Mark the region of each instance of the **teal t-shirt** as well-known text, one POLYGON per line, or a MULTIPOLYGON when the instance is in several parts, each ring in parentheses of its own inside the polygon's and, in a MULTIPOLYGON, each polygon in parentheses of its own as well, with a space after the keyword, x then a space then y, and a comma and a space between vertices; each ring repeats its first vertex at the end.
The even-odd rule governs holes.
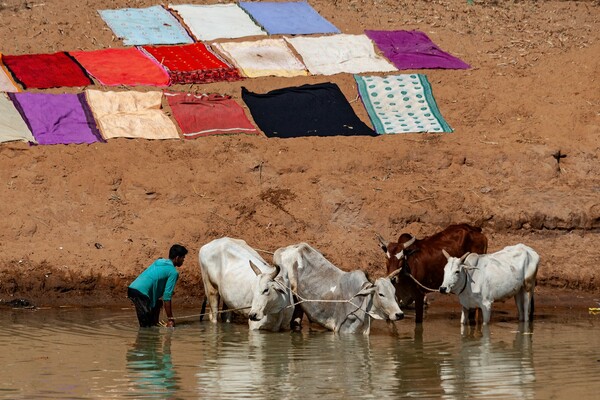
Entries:
POLYGON ((168 259, 160 258, 153 263, 136 278, 128 287, 136 290, 148 296, 151 302, 153 308, 156 304, 157 300, 161 298, 165 301, 170 301, 172 297, 179 274, 172 261, 168 259))

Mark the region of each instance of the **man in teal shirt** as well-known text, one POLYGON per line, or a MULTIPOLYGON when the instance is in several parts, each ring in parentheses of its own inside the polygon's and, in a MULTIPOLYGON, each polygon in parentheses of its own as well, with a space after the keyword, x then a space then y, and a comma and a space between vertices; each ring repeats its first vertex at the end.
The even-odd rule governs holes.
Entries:
POLYGON ((140 274, 128 287, 128 298, 132 301, 135 306, 140 327, 149 327, 158 325, 160 313, 163 303, 168 320, 167 327, 173 327, 175 319, 172 312, 171 299, 178 279, 179 273, 176 268, 182 265, 188 250, 183 246, 176 244, 170 248, 169 255, 169 259, 160 258, 153 263, 140 274))

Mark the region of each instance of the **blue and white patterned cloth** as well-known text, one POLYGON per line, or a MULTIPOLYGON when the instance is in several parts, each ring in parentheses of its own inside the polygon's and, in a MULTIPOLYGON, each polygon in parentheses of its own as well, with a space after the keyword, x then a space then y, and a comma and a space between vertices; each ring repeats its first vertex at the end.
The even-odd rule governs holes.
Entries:
POLYGON ((432 93, 431 86, 426 76, 421 74, 399 74, 401 75, 377 76, 364 76, 354 75, 362 101, 378 134, 405 133, 416 133, 429 132, 433 133, 452 132, 452 128, 446 123, 439 110, 432 93))
POLYGON ((101 17, 118 37, 123 39, 125 45, 168 44, 185 44, 194 42, 185 29, 173 15, 161 6, 153 6, 146 8, 127 8, 112 10, 100 10, 99 13, 101 17))

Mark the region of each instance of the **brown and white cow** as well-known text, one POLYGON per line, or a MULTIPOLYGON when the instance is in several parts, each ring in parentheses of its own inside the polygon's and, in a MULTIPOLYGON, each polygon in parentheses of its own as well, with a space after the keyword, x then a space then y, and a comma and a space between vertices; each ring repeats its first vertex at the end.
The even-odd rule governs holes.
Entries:
POLYGON ((402 268, 402 272, 397 276, 395 285, 399 303, 403 308, 415 301, 415 313, 416 323, 421 323, 423 319, 423 312, 425 297, 428 288, 437 289, 441 285, 444 275, 444 270, 447 260, 441 250, 445 249, 451 256, 459 257, 468 252, 483 254, 487 252, 487 239, 480 228, 471 226, 467 224, 458 224, 449 226, 442 231, 422 239, 417 239, 411 235, 406 233, 401 234, 397 242, 386 243, 383 238, 379 237, 380 246, 386 254, 387 260, 387 274, 402 268))

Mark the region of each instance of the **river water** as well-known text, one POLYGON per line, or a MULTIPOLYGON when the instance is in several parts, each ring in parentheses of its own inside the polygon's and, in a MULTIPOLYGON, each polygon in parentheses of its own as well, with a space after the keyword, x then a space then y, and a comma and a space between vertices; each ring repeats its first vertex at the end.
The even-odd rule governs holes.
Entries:
POLYGON ((512 317, 493 321, 489 329, 469 328, 462 330, 456 317, 428 315, 421 329, 415 329, 413 320, 409 319, 395 323, 395 331, 383 323, 376 324, 370 336, 354 335, 341 336, 305 326, 301 333, 250 332, 244 323, 214 325, 191 318, 181 321, 175 329, 163 328, 138 329, 133 309, 98 309, 57 308, 35 310, 0 310, 0 363, 2 370, 0 381, 0 399, 286 399, 341 399, 421 398, 434 399, 594 399, 600 397, 600 316, 589 315, 586 309, 557 316, 551 312, 539 314, 533 326, 521 326, 512 317))

